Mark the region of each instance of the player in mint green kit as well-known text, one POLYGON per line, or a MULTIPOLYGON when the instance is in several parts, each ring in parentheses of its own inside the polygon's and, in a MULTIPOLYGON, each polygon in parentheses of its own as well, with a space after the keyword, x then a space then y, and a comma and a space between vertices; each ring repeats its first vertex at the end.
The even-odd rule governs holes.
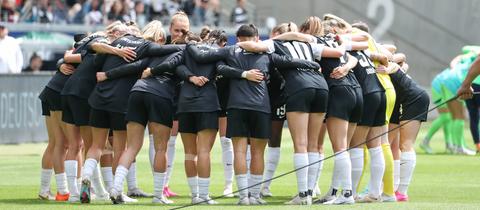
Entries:
MULTIPOLYGON (((420 148, 428 154, 433 154, 433 151, 429 145, 430 141, 433 136, 439 129, 443 127, 444 138, 445 142, 446 148, 447 153, 453 153, 453 146, 451 133, 451 129, 452 117, 450 112, 446 104, 441 105, 443 106, 438 107, 437 111, 439 112, 439 116, 433 121, 429 130, 423 141, 420 145, 420 148)), ((434 77, 431 85, 432 87, 432 100, 436 106, 444 102, 441 95, 442 92, 441 87, 441 81, 445 78, 443 78, 445 74, 441 74, 446 71, 450 71, 450 69, 446 69, 441 73, 434 77)))
MULTIPOLYGON (((466 73, 471 65, 473 56, 471 56, 472 54, 468 53, 462 57, 452 70, 442 72, 444 78, 441 82, 441 90, 442 100, 446 101, 454 97, 456 92, 460 86, 465 77, 466 73)), ((476 153, 466 148, 464 136, 464 121, 463 106, 461 100, 454 100, 447 103, 447 105, 452 115, 451 131, 451 135, 453 142, 454 148, 453 152, 457 154, 473 155, 476 153)))

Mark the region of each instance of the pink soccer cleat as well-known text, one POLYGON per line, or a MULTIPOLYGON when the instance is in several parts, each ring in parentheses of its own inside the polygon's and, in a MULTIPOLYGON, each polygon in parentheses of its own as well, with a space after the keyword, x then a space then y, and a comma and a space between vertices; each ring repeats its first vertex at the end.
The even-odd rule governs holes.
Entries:
POLYGON ((396 193, 395 191, 395 194, 397 202, 403 202, 408 201, 408 195, 404 194, 401 193, 397 191, 396 193))
POLYGON ((178 194, 174 192, 171 191, 168 186, 165 186, 163 189, 163 195, 167 197, 174 197, 178 196, 178 194))

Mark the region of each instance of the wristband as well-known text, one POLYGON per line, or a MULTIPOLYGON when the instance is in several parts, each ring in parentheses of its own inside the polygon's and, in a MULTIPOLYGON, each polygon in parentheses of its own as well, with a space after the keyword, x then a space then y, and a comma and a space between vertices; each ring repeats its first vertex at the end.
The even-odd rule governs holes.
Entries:
POLYGON ((247 71, 243 71, 245 72, 242 72, 241 76, 242 78, 246 78, 247 76, 247 71))

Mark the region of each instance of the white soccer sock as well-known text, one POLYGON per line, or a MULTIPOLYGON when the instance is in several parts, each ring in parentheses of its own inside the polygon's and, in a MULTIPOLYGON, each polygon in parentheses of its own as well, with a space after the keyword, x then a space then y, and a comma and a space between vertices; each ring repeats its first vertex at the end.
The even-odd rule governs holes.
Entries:
POLYGON ((158 198, 162 198, 163 196, 163 190, 165 182, 165 179, 166 173, 153 172, 154 182, 154 196, 158 198))
MULTIPOLYGON (((279 162, 280 156, 280 147, 268 147, 267 150, 267 162, 265 168, 264 176, 264 180, 267 180, 272 178, 273 177, 279 162)), ((270 187, 271 181, 266 181, 268 182, 263 183, 263 188, 265 188, 269 189, 270 187)))
POLYGON ((63 195, 68 194, 69 192, 67 188, 67 178, 65 173, 61 173, 59 174, 55 174, 55 176, 57 187, 57 192, 63 195))
POLYGON ((318 161, 320 160, 320 156, 318 152, 309 152, 308 155, 308 163, 310 166, 308 167, 307 186, 309 190, 314 190, 317 181, 318 175, 318 171, 319 165, 318 161), (314 163, 316 164, 311 164, 314 163))
POLYGON ((137 163, 133 162, 130 167, 128 171, 127 178, 127 182, 128 190, 133 190, 137 188, 136 171, 136 164, 137 163))
POLYGON ((385 169, 385 162, 383 154, 382 146, 378 146, 380 147, 370 148, 369 151, 371 161, 370 170, 369 192, 369 194, 378 197, 381 195, 382 191, 382 182, 385 169))
POLYGON ((167 164, 165 186, 168 186, 171 176, 174 164, 175 152, 175 145, 177 136, 170 136, 170 138, 167 145, 167 164))
POLYGON ((86 159, 83 167, 82 173, 82 177, 85 179, 90 180, 92 175, 93 175, 95 168, 96 166, 97 168, 97 160, 91 158, 87 158, 89 159, 86 159))
POLYGON ((204 178, 198 177, 198 183, 199 197, 204 199, 208 198, 209 194, 209 192, 210 178, 204 178))
POLYGON ((100 167, 97 163, 96 169, 95 167, 92 179, 92 182, 93 188, 96 194, 99 195, 104 195, 107 193, 105 188, 102 182, 102 178, 100 174, 101 174, 100 169, 100 167))
POLYGON ((308 165, 308 154, 306 153, 294 153, 294 166, 296 170, 297 186, 298 192, 300 193, 307 192, 308 190, 307 182, 308 172, 308 167, 304 167, 304 166, 308 165), (299 169, 297 168, 303 167, 305 168, 299 169))
POLYGON ((319 181, 321 177, 322 172, 324 164, 324 154, 320 153, 319 154, 319 160, 322 160, 319 164, 317 175, 317 185, 320 186, 319 181))
POLYGON ((79 192, 77 182, 78 162, 79 161, 73 160, 65 160, 64 163, 65 168, 65 172, 67 179, 68 187, 69 191, 71 194, 71 196, 79 196, 79 192))
POLYGON ((259 198, 260 196, 261 185, 259 184, 262 180, 263 179, 263 175, 258 175, 250 174, 249 178, 248 179, 249 190, 251 197, 255 198, 259 198), (257 184, 259 185, 256 185, 257 184))
POLYGON ((234 155, 233 150, 232 140, 229 138, 224 137, 220 137, 222 150, 222 159, 224 167, 225 186, 226 185, 231 185, 233 182, 234 173, 233 162, 234 155))
POLYGON ((250 171, 251 155, 251 147, 248 143, 246 153, 247 172, 247 175, 250 175, 250 171))
POLYGON ((50 187, 51 179, 53 173, 53 169, 42 169, 41 172, 41 181, 40 192, 38 193, 42 194, 50 191, 50 187))
POLYGON ((401 154, 400 175, 400 180, 399 184, 398 191, 399 192, 405 195, 407 194, 408 187, 411 181, 416 163, 416 155, 414 151, 412 152, 402 152, 401 154))
POLYGON ((101 167, 101 171, 105 187, 108 192, 111 190, 113 183, 113 176, 112 167, 101 167))
POLYGON ((240 199, 247 197, 248 197, 248 178, 247 174, 238 174, 240 175, 236 175, 236 179, 237 185, 238 190, 240 190, 242 191, 239 191, 239 195, 240 199))
POLYGON ((117 196, 121 194, 123 190, 123 183, 125 179, 129 173, 129 170, 125 167, 122 165, 118 165, 115 172, 113 186, 111 190, 110 191, 113 197, 117 196))
POLYGON ((198 192, 199 194, 198 187, 198 177, 196 176, 192 177, 187 177, 187 181, 190 189, 192 198, 194 197, 198 197, 198 192))
POLYGON ((400 180, 400 160, 394 160, 394 191, 397 191, 398 189, 399 184, 400 180))
POLYGON ((341 187, 343 191, 348 190, 352 190, 351 168, 351 164, 349 154, 348 152, 343 152, 341 153, 336 155, 335 158, 335 165, 338 165, 339 173, 339 180, 341 184, 341 187))
POLYGON ((335 156, 334 163, 333 171, 332 176, 331 186, 327 194, 327 195, 331 195, 335 194, 336 195, 337 190, 339 190, 341 186, 342 182, 341 181, 341 165, 339 164, 337 160, 337 156, 335 156))
POLYGON ((78 178, 76 179, 77 189, 81 189, 82 183, 82 178, 78 178))
POLYGON ((363 147, 361 148, 353 148, 349 150, 351 163, 352 170, 351 174, 352 180, 352 187, 353 187, 352 191, 353 195, 356 195, 357 191, 357 189, 362 173, 364 165, 364 151, 363 147))
POLYGON ((152 168, 152 172, 153 172, 153 168, 154 162, 155 154, 154 139, 153 134, 150 134, 149 137, 149 158, 150 164, 152 168))

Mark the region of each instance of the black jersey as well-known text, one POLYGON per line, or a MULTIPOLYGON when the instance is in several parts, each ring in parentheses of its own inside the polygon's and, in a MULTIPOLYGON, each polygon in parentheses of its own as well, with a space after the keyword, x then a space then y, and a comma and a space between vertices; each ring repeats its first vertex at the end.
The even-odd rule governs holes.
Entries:
MULTIPOLYGON (((141 74, 139 71, 138 73, 126 75, 117 79, 107 80, 97 84, 89 98, 89 104, 95 109, 121 113, 125 113, 127 108, 128 97, 126 97, 141 74)), ((161 46, 142 38, 131 35, 126 35, 112 42, 112 46, 120 48, 129 47, 134 48, 136 55, 136 60, 151 56, 160 56, 173 53, 182 49, 180 46, 173 46, 171 45, 161 46)), ((115 55, 98 55, 96 60, 99 64, 103 64, 102 69, 108 76, 108 72, 117 67, 128 64, 123 58, 115 55)))
MULTIPOLYGON (((318 69, 313 71, 308 69, 303 69, 299 68, 293 69, 285 69, 279 68, 278 70, 282 75, 285 80, 285 90, 287 95, 291 95, 300 90, 308 88, 312 88, 319 89, 328 90, 327 84, 322 74, 318 69)), ((301 42, 295 41, 286 41, 274 40, 275 53, 282 55, 290 56, 294 58, 311 61, 314 61, 318 55, 314 55, 312 50, 312 46, 308 43, 301 42)))
MULTIPOLYGON (((190 53, 186 52, 184 54, 184 66, 177 68, 178 75, 184 80, 181 86, 178 102, 178 113, 193 112, 211 112, 220 110, 220 106, 218 98, 216 85, 217 65, 216 63, 200 63, 195 61, 190 53), (203 87, 199 87, 188 81, 188 76, 204 76, 210 80, 203 87)), ((196 46, 202 50, 207 50, 219 48, 217 45, 210 45, 203 44, 196 46)))
POLYGON ((425 90, 418 85, 412 78, 401 69, 400 68, 397 72, 390 74, 391 80, 395 88, 395 91, 397 96, 397 100, 401 104, 409 104, 410 102, 414 102, 416 98, 422 94, 425 90))
MULTIPOLYGON (((65 84, 71 75, 66 75, 59 71, 57 71, 46 86, 55 91, 60 93, 63 89, 65 85, 65 84)), ((89 46, 88 44, 93 40, 99 37, 98 35, 93 34, 89 36, 88 36, 77 42, 74 45, 79 46, 73 50, 72 53, 75 54, 80 54, 85 53, 89 46)), ((76 68, 80 65, 78 64, 71 64, 76 68)))
POLYGON ((385 91, 383 87, 378 79, 374 65, 370 58, 366 55, 364 51, 350 51, 350 54, 358 59, 358 63, 353 69, 354 74, 356 78, 360 84, 362 89, 363 95, 366 95, 370 93, 385 91))
POLYGON ((99 36, 87 42, 85 48, 81 51, 82 57, 82 62, 78 66, 74 73, 70 77, 67 82, 66 82, 61 94, 64 95, 72 95, 76 96, 80 98, 88 99, 96 84, 96 74, 102 67, 95 64, 95 52, 91 49, 92 44, 97 43, 103 43, 108 44, 108 40, 104 36, 99 36))
MULTIPOLYGON (((346 54, 339 58, 322 58, 319 62, 322 69, 322 73, 324 74, 329 87, 336 86, 351 86, 356 88, 360 86, 354 75, 352 71, 345 76, 339 79, 332 78, 330 75, 333 71, 336 68, 347 63, 348 62, 348 58, 347 54, 346 54)), ((335 40, 333 36, 331 34, 321 37, 317 37, 317 42, 325 45, 334 48, 338 47, 338 43, 335 40)))
POLYGON ((270 103, 267 85, 265 80, 259 83, 249 81, 240 77, 242 72, 252 69, 258 69, 263 73, 268 81, 270 72, 274 67, 286 69, 294 69, 298 68, 309 69, 318 69, 319 65, 313 62, 305 60, 295 59, 291 57, 274 54, 260 54, 247 52, 237 46, 233 46, 211 50, 203 50, 194 46, 190 46, 186 48, 198 62, 211 62, 220 60, 224 60, 227 65, 239 70, 237 71, 228 70, 225 65, 221 65, 218 70, 220 74, 230 78, 229 95, 227 109, 243 109, 270 113, 270 103))

